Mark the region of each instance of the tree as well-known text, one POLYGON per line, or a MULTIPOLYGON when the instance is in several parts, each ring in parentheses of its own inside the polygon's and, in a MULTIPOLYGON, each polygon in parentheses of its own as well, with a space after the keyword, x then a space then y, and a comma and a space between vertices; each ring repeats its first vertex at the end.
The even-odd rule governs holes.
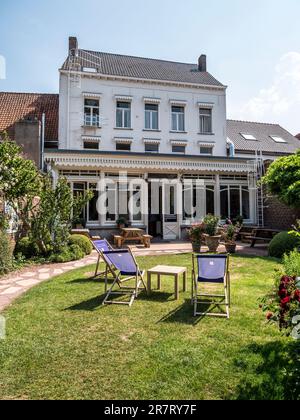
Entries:
POLYGON ((277 196, 281 202, 291 207, 300 208, 300 149, 296 154, 281 158, 272 163, 262 181, 267 186, 270 193, 277 196))
POLYGON ((3 141, 0 142, 0 200, 13 208, 18 218, 19 232, 29 229, 28 221, 29 219, 29 215, 33 210, 36 204, 34 198, 39 194, 41 183, 41 178, 38 170, 33 161, 24 158, 22 154, 22 149, 15 143, 10 140, 5 132, 2 136, 3 141))
POLYGON ((61 177, 58 181, 55 187, 53 187, 50 175, 45 175, 42 180, 42 185, 38 205, 36 209, 33 213, 32 228, 31 234, 32 238, 37 244, 42 254, 46 254, 50 252, 58 253, 62 249, 68 244, 69 237, 73 222, 73 220, 78 218, 83 209, 91 198, 93 197, 93 193, 89 191, 83 194, 74 197, 66 179, 61 177))

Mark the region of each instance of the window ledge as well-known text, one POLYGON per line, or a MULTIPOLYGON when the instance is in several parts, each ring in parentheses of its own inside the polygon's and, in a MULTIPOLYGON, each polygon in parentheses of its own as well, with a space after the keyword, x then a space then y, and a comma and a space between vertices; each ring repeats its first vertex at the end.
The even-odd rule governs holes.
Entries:
POLYGON ((143 132, 161 132, 161 130, 157 129, 159 130, 155 129, 143 129, 143 132))
POLYGON ((114 127, 114 130, 118 130, 129 131, 133 131, 133 128, 128 128, 122 127, 124 128, 120 127, 114 127))
POLYGON ((188 134, 188 132, 186 131, 176 131, 170 130, 170 133, 175 134, 188 134))
POLYGON ((92 126, 94 125, 82 125, 82 128, 87 129, 100 129, 103 127, 99 125, 92 126))
POLYGON ((207 136, 215 136, 215 133, 203 133, 199 132, 198 135, 207 136))

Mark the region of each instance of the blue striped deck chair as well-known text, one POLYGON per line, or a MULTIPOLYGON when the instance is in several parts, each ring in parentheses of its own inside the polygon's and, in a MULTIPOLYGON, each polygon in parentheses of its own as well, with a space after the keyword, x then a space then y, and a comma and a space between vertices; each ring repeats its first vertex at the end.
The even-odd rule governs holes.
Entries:
POLYGON ((102 305, 109 304, 119 304, 131 306, 142 290, 146 290, 144 279, 145 272, 140 270, 136 260, 130 249, 128 250, 112 250, 103 252, 103 257, 106 263, 114 268, 114 272, 115 278, 111 287, 108 291, 102 305), (112 295, 123 295, 129 297, 129 301, 109 300, 112 295), (135 287, 128 287, 122 285, 130 280, 135 280, 135 287), (116 285, 118 285, 119 290, 115 290, 116 285))
POLYGON ((105 292, 107 292, 107 285, 108 273, 112 274, 114 280, 116 274, 112 273, 115 269, 110 265, 108 265, 103 256, 103 252, 108 251, 113 251, 112 247, 106 239, 102 239, 104 240, 96 240, 92 241, 92 244, 94 248, 97 252, 98 254, 98 258, 95 273, 94 278, 105 279, 105 292), (105 264, 105 270, 101 272, 99 272, 99 270, 101 259, 105 264))
POLYGON ((230 314, 229 315, 230 304, 230 283, 229 260, 229 255, 206 255, 193 255, 193 287, 192 298, 194 306, 194 316, 202 316, 225 317, 229 320, 230 314), (224 293, 220 294, 202 293, 199 289, 206 284, 222 285, 224 288, 224 293), (212 305, 214 308, 218 307, 225 306, 226 312, 220 313, 211 312, 210 309, 212 305), (207 312, 198 312, 198 305, 208 306, 207 312))

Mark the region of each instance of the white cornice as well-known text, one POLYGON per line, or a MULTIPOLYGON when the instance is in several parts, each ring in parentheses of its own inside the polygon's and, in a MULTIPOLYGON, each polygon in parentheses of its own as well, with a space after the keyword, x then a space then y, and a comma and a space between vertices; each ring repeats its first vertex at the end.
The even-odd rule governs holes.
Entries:
POLYGON ((249 173, 255 171, 255 164, 244 161, 233 161, 226 159, 194 159, 185 157, 179 158, 172 158, 155 156, 155 158, 135 156, 98 155, 93 153, 87 154, 79 154, 70 152, 69 154, 63 153, 57 153, 45 152, 45 161, 49 164, 61 169, 68 168, 80 169, 89 168, 98 169, 131 170, 138 170, 149 171, 151 170, 177 172, 192 172, 227 173, 249 173))
POLYGON ((155 79, 134 78, 126 76, 118 76, 106 75, 98 73, 97 74, 91 73, 88 74, 83 72, 77 71, 72 71, 64 70, 60 69, 60 73, 63 74, 68 75, 72 74, 90 78, 96 78, 106 80, 114 80, 139 83, 160 85, 167 86, 173 86, 200 89, 220 91, 225 91, 227 88, 227 86, 218 86, 201 84, 197 84, 185 82, 167 81, 155 79))

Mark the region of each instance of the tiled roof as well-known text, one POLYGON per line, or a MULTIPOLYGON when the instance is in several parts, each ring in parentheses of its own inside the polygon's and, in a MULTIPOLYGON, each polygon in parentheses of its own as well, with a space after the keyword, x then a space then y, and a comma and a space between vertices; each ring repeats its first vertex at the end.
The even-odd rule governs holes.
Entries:
POLYGON ((293 153, 300 148, 300 144, 299 140, 279 125, 273 124, 228 120, 227 123, 227 137, 234 143, 236 150, 253 152, 258 151, 277 154, 288 154, 293 153), (271 136, 281 137, 287 143, 278 143, 273 140, 271 136), (241 135, 243 134, 253 135, 257 140, 247 140, 241 135))
POLYGON ((28 119, 36 119, 41 120, 43 112, 45 113, 46 119, 45 136, 45 140, 50 141, 58 141, 58 119, 59 99, 59 95, 55 94, 16 93, 0 92, 0 132, 7 131, 11 139, 14 140, 14 124, 21 120, 28 119))
MULTIPOLYGON (((213 77, 210 73, 198 71, 198 64, 189 64, 153 59, 120 55, 101 52, 95 52, 80 49, 78 52, 78 57, 74 60, 80 71, 84 67, 97 69, 100 74, 105 75, 125 77, 140 79, 176 82, 217 87, 223 87, 223 85, 213 77)), ((70 59, 68 58, 62 66, 62 70, 70 70, 70 59)))

